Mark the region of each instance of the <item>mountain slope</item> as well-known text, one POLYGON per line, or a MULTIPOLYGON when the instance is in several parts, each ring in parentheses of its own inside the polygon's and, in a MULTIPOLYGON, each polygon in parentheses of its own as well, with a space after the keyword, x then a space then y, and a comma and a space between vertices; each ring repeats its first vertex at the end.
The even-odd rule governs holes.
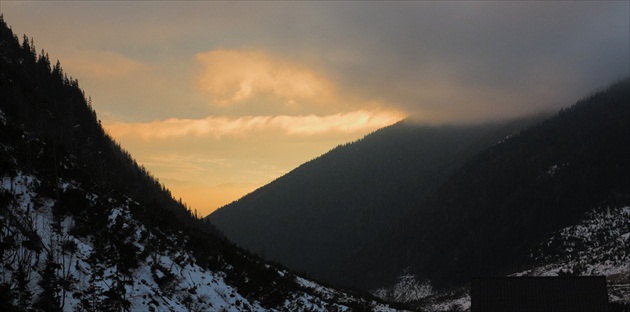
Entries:
POLYGON ((13 177, 2 177, 0 191, 3 203, 0 223, 3 233, 2 237, 3 276, 0 282, 0 301, 4 303, 3 311, 20 311, 20 307, 69 311, 204 311, 227 310, 250 311, 273 310, 305 310, 340 311, 355 307, 366 307, 384 311, 389 310, 386 306, 300 278, 281 268, 269 265, 232 247, 205 243, 204 238, 192 235, 183 227, 156 226, 165 216, 122 195, 86 192, 83 185, 71 180, 61 180, 62 198, 73 198, 85 201, 81 207, 74 206, 69 199, 53 199, 38 193, 43 183, 38 177, 19 173, 13 177), (85 209, 77 214, 63 211, 67 209, 85 209))
POLYGON ((166 189, 105 133, 77 81, 65 75, 59 63, 51 67, 46 53, 36 54, 32 40, 25 37, 21 44, 0 15, 0 258, 2 262, 0 278, 0 311, 125 311, 306 310, 391 309, 368 296, 332 289, 295 275, 280 266, 267 263, 215 235, 215 231, 208 223, 198 219, 180 202, 175 201, 166 189))
MULTIPOLYGON (((630 233, 630 206, 617 206, 597 207, 585 214, 584 218, 577 223, 557 231, 530 250, 527 263, 522 267, 517 269, 509 276, 563 276, 567 275, 582 276, 606 276, 609 301, 609 312, 627 311, 630 306, 630 233)), ((445 291, 439 291, 431 293, 426 283, 419 283, 413 275, 405 275, 402 279, 404 288, 396 287, 380 291, 385 296, 401 297, 413 302, 410 306, 413 310, 434 312, 441 311, 470 311, 471 300, 470 289, 466 286, 445 291), (409 292, 408 289, 416 289, 422 287, 430 292, 418 293, 409 292)))
POLYGON ((555 231, 578 222, 586 212, 597 207, 628 205, 630 184, 630 113, 629 80, 625 79, 604 91, 589 96, 551 118, 478 154, 459 170, 432 195, 396 223, 373 243, 347 260, 346 265, 335 270, 340 282, 371 287, 393 284, 396 277, 406 272, 430 280, 439 287, 468 282, 471 277, 509 273, 516 265, 527 261, 524 257, 532 247, 555 231))
POLYGON ((340 146, 321 156, 300 166, 282 177, 246 196, 212 213, 208 218, 214 224, 230 239, 239 245, 290 267, 324 279, 332 280, 327 274, 331 266, 338 265, 340 261, 374 238, 376 234, 384 230, 435 189, 455 169, 474 154, 516 132, 537 118, 490 124, 461 126, 421 126, 405 121, 377 131, 355 142, 340 146))

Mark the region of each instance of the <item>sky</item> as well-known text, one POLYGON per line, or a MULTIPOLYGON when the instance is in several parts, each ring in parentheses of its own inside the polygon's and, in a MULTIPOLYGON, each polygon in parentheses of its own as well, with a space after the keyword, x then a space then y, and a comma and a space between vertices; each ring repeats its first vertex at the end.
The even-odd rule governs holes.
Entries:
POLYGON ((630 1, 444 1, 296 2, 232 1, 1 1, 0 5, 5 21, 21 39, 23 34, 33 38, 38 52, 43 48, 53 62, 60 61, 65 73, 79 80, 105 128, 134 158, 200 215, 206 215, 337 146, 358 139, 371 132, 406 118, 425 124, 464 123, 504 119, 567 107, 586 95, 630 75, 630 1))

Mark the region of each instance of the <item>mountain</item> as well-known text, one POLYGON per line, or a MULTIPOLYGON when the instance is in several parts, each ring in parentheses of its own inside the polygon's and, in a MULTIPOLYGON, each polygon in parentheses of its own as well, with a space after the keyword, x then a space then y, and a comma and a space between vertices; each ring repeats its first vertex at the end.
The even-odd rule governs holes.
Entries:
POLYGON ((394 310, 368 294, 332 288, 299 276, 277 264, 264 262, 261 258, 236 247, 225 239, 206 221, 199 219, 180 201, 174 200, 169 191, 105 133, 90 103, 76 81, 65 74, 59 62, 52 67, 46 52, 36 53, 33 41, 25 36, 21 43, 0 15, 0 258, 2 262, 0 278, 0 311, 219 311, 224 310, 257 311, 316 310, 320 311, 367 310, 394 310))
MULTIPOLYGON (((555 231, 578 224, 588 212, 622 208, 630 205, 630 79, 625 79, 602 91, 590 95, 545 121, 486 149, 471 159, 420 204, 415 207, 372 242, 346 260, 346 264, 334 269, 338 282, 350 285, 363 285, 367 288, 394 284, 398 276, 411 274, 420 280, 429 280, 435 287, 442 288, 466 283, 474 276, 502 275, 509 274, 522 267, 531 267, 533 263, 529 256, 537 245, 549 239, 555 231)), ((628 264, 627 249, 617 254, 628 264)))
POLYGON ((541 117, 485 124, 452 126, 424 126, 404 121, 377 131, 357 141, 340 146, 321 156, 302 165, 271 183, 216 211, 207 218, 231 240, 238 245, 295 269, 329 281, 336 280, 328 275, 331 267, 339 265, 341 261, 375 238, 377 234, 387 229, 429 194, 455 170, 476 153, 517 132, 541 117))
MULTIPOLYGON (((551 236, 541 242, 532 249, 527 257, 527 264, 509 276, 528 276, 603 275, 607 278, 609 299, 609 311, 614 312, 630 311, 630 239, 630 206, 618 206, 616 207, 596 208, 586 213, 582 219, 577 223, 554 232, 551 236)), ((407 274, 398 279, 398 283, 389 289, 381 289, 383 297, 390 297, 405 301, 412 302, 410 309, 421 311, 469 311, 471 302, 470 291, 467 287, 432 292, 426 280, 422 282, 416 280, 415 275, 407 274), (419 289, 425 292, 413 292, 419 289)))
POLYGON ((624 298, 615 282, 629 284, 630 243, 628 235, 626 208, 630 205, 630 118, 629 79, 626 78, 601 91, 590 94, 575 104, 545 119, 532 119, 492 125, 427 127, 403 122, 375 132, 356 142, 337 147, 328 153, 302 165, 284 176, 210 215, 208 219, 238 245, 329 282, 369 290, 385 299, 417 303, 416 309, 447 310, 453 305, 465 309, 471 303, 464 286, 474 276, 521 274, 605 274, 609 279, 612 299, 624 298), (578 227, 593 215, 601 216, 606 210, 623 220, 621 225, 604 222, 599 233, 589 237, 608 237, 606 243, 596 244, 594 239, 579 245, 582 251, 590 250, 590 262, 572 252, 577 248, 564 245, 578 238, 557 235, 561 231, 578 227), (551 244, 565 251, 541 249, 542 244, 551 244))

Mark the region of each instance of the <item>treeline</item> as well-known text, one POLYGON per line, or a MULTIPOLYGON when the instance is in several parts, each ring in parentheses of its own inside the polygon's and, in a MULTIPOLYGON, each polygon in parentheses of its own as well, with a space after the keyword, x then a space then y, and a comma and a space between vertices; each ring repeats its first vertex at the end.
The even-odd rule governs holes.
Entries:
POLYGON ((469 281, 471 277, 507 274, 520 265, 532 265, 527 254, 537 243, 551 235, 554 231, 576 223, 589 210, 630 204, 630 80, 626 78, 605 90, 590 95, 569 108, 562 110, 553 117, 478 154, 458 170, 433 193, 381 235, 377 241, 346 260, 346 264, 336 271, 339 281, 354 285, 380 285, 391 283, 398 274, 408 268, 418 276, 430 279, 440 287, 469 281))
POLYGON ((539 116, 508 121, 484 124, 448 126, 425 126, 403 121, 372 133, 357 141, 339 146, 325 154, 304 164, 280 178, 233 203, 214 212, 208 218, 233 241, 241 246, 291 267, 327 281, 334 281, 337 273, 331 274, 331 268, 340 266, 342 260, 374 239, 380 232, 384 231, 432 192, 457 168, 473 155, 535 122, 541 120, 539 116))
MULTIPOLYGON (((50 154, 50 167, 40 166, 40 170, 58 171, 58 162, 64 151, 81 158, 88 178, 95 184, 103 188, 114 187, 143 203, 158 203, 175 214, 177 218, 188 223, 196 223, 197 215, 180 200, 175 200, 169 190, 142 166, 137 163, 103 128, 92 106, 91 101, 79 87, 79 82, 65 73, 59 61, 52 65, 47 53, 43 50, 38 54, 33 40, 24 35, 21 42, 0 16, 0 108, 9 118, 20 121, 24 130, 37 134, 43 140, 52 144, 44 151, 50 154)), ((33 162, 40 151, 27 146, 16 158, 24 168, 34 168, 33 162)), ((218 233, 209 225, 211 231, 218 233)))
POLYGON ((176 200, 164 186, 103 130, 89 99, 79 87, 78 81, 66 75, 58 61, 53 67, 45 51, 36 54, 34 42, 25 36, 20 40, 6 24, 0 14, 0 177, 7 178, 12 189, 14 182, 27 176, 36 177, 37 204, 17 213, 18 194, 12 190, 0 190, 0 256, 2 263, 0 282, 0 310, 6 311, 39 309, 49 311, 61 311, 70 292, 81 301, 80 311, 96 311, 100 310, 127 311, 130 300, 126 291, 139 266, 146 265, 147 253, 162 252, 166 247, 190 254, 200 266, 224 275, 225 280, 242 295, 269 308, 280 306, 299 289, 290 273, 282 276, 277 273, 281 266, 272 266, 257 257, 237 248, 229 242, 207 221, 199 218, 180 200, 176 200), (69 237, 90 241, 94 247, 89 260, 91 267, 86 270, 87 288, 83 288, 77 280, 82 278, 68 273, 71 264, 63 261, 76 252, 69 237), (54 221, 43 226, 50 228, 50 241, 37 236, 36 222, 30 214, 39 214, 45 200, 54 200, 52 210, 54 221), (123 206, 129 206, 130 214, 109 221, 113 210, 123 206), (69 231, 63 231, 61 221, 70 216, 74 223, 69 231), (142 224, 146 230, 138 241, 135 237, 142 224), (37 293, 30 291, 36 283, 42 291, 37 293), (104 288, 104 279, 115 282, 104 288), (35 266, 22 265, 32 260, 35 266), (168 243, 175 238, 176 244, 168 243))

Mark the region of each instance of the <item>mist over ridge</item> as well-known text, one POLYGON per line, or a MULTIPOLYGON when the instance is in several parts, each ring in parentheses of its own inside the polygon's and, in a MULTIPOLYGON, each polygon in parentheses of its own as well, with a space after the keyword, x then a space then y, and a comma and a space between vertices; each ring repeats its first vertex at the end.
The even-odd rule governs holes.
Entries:
MULTIPOLYGON (((418 282, 445 288, 456 286, 477 275, 507 274, 518 267, 535 265, 528 256, 531 248, 560 229, 574 224, 589 214, 598 214, 607 209, 620 209, 629 204, 630 170, 629 121, 630 101, 628 94, 630 79, 625 78, 604 89, 594 91, 558 112, 500 122, 424 126, 405 120, 374 132, 359 140, 339 146, 329 152, 302 165, 280 178, 210 215, 208 219, 236 243, 254 252, 327 281, 372 290, 379 287, 387 287, 403 276, 418 278, 418 282)), ((617 249, 614 263, 617 267, 625 257, 617 249)))

